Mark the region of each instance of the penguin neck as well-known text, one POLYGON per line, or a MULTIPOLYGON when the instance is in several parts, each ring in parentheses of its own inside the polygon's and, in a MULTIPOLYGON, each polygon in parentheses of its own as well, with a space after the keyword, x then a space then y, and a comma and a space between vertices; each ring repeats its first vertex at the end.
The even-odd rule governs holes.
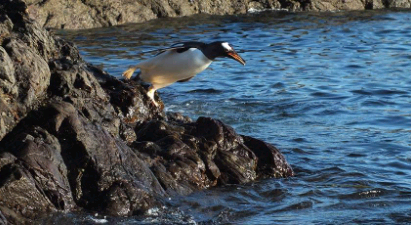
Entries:
POLYGON ((201 47, 200 50, 209 60, 214 61, 215 59, 216 58, 220 56, 220 55, 216 50, 215 52, 215 48, 212 48, 214 47, 209 45, 205 45, 201 47))

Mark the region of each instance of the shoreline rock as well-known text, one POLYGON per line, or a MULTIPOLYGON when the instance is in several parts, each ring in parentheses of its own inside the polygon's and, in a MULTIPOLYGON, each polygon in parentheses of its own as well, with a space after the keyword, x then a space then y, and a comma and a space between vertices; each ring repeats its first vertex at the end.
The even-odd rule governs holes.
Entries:
POLYGON ((30 0, 24 0, 28 6, 27 11, 31 17, 39 22, 43 27, 61 29, 82 29, 113 26, 128 23, 139 23, 158 18, 169 17, 179 17, 197 14, 225 15, 244 14, 255 11, 264 10, 316 11, 360 10, 392 8, 411 8, 411 0, 244 0, 240 1, 232 0, 223 1, 201 0, 189 0, 185 1, 179 0, 168 1, 164 0, 146 0, 142 1, 122 0, 108 0, 104 1, 96 0, 30 0))
POLYGON ((218 120, 202 117, 194 121, 178 113, 165 113, 154 106, 146 95, 146 89, 134 81, 121 81, 85 62, 74 45, 64 40, 52 36, 36 22, 29 18, 25 3, 20 0, 12 0, 0 5, 0 195, 0 223, 31 224, 40 217, 53 212, 66 212, 82 210, 116 216, 128 216, 142 214, 150 208, 163 205, 165 197, 187 194, 217 185, 246 183, 261 178, 294 176, 293 171, 279 150, 267 143, 250 137, 239 135, 229 126, 218 120))

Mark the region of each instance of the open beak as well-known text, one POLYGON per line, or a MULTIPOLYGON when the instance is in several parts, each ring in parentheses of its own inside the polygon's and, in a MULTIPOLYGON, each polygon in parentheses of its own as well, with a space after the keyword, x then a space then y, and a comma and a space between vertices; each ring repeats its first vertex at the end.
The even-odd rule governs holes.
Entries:
POLYGON ((243 65, 247 64, 246 63, 245 60, 238 55, 235 51, 230 51, 226 53, 228 54, 227 55, 231 58, 237 61, 243 65))

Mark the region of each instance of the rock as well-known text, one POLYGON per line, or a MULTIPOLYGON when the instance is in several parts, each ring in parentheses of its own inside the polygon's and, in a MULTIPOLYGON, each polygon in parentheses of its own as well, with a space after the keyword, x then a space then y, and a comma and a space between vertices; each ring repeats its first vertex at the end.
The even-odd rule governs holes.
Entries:
POLYGON ((113 26, 128 23, 136 23, 158 18, 167 17, 176 17, 187 16, 195 14, 229 15, 238 14, 243 14, 257 10, 262 10, 283 9, 295 11, 324 11, 347 10, 356 10, 390 8, 400 7, 401 8, 411 8, 411 0, 301 0, 243 0, 239 1, 235 0, 189 0, 185 1, 181 0, 168 1, 164 0, 151 0, 137 1, 125 0, 121 1, 117 0, 108 0, 104 1, 94 0, 41 0, 25 0, 28 6, 27 10, 31 17, 39 22, 42 26, 47 27, 61 29, 78 29, 113 26))
POLYGON ((165 190, 171 194, 187 194, 193 191, 220 184, 231 184, 246 183, 255 180, 257 176, 272 177, 287 177, 293 175, 293 171, 279 151, 275 147, 256 139, 239 135, 230 127, 217 120, 201 117, 195 122, 176 122, 168 123, 164 121, 150 121, 145 123, 138 128, 137 139, 132 147, 145 157, 165 190))
POLYGON ((347 0, 343 1, 339 0, 333 0, 329 1, 321 0, 312 0, 310 5, 308 7, 309 10, 320 11, 326 11, 347 10, 355 10, 374 9, 378 9, 385 8, 384 4, 383 4, 382 0, 370 0, 366 1, 362 0, 347 0))
POLYGON ((238 184, 250 182, 260 177, 282 177, 293 176, 293 171, 279 151, 275 147, 254 138, 239 135, 229 126, 218 120, 201 117, 194 122, 189 118, 178 113, 166 113, 155 107, 146 94, 146 88, 134 81, 121 81, 83 61, 74 45, 51 35, 28 17, 25 5, 21 0, 12 0, 0 5, 0 27, 2 31, 0 41, 0 223, 23 224, 33 224, 35 220, 52 212, 66 212, 82 210, 117 216, 128 216, 145 213, 150 208, 162 205, 165 197, 188 194, 194 191, 225 184, 238 184))
POLYGON ((392 8, 410 8, 411 6, 411 0, 387 0, 385 4, 389 7, 392 8))
POLYGON ((32 109, 37 107, 46 94, 50 79, 50 71, 47 61, 47 57, 50 57, 54 44, 52 40, 44 30, 39 28, 37 24, 29 21, 23 24, 14 22, 11 26, 13 13, 11 17, 5 16, 1 27, 8 27, 3 36, 0 49, 0 83, 1 97, 0 104, 4 110, 2 113, 2 129, 0 129, 0 139, 32 109), (21 37, 12 34, 12 29, 21 31, 21 37))
POLYGON ((23 130, 14 133, 9 142, 2 142, 3 151, 5 151, 1 157, 1 161, 9 161, 6 163, 2 163, 0 172, 2 179, 0 190, 0 194, 3 204, 0 204, 0 209, 9 221, 17 224, 28 219, 32 220, 36 219, 39 214, 56 210, 66 211, 74 208, 74 202, 71 195, 69 183, 67 179, 67 170, 65 165, 61 156, 61 147, 57 139, 46 131, 39 127, 31 127, 27 130, 23 130))
POLYGON ((273 146, 260 140, 247 136, 243 136, 244 144, 251 149, 252 149, 258 159, 258 165, 257 165, 259 178, 270 177, 284 177, 293 176, 293 172, 291 168, 288 164, 286 160, 279 150, 273 146))

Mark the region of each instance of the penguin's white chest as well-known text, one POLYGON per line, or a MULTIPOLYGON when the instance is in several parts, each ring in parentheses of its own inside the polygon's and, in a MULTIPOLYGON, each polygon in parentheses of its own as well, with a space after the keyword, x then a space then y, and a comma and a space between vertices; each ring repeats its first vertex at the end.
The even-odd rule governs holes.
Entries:
POLYGON ((158 88, 164 87, 178 81, 190 78, 203 71, 211 64, 212 60, 208 59, 201 51, 195 48, 191 48, 187 51, 180 53, 175 52, 177 51, 168 51, 161 54, 140 64, 141 72, 140 76, 143 81, 151 83, 158 88))

